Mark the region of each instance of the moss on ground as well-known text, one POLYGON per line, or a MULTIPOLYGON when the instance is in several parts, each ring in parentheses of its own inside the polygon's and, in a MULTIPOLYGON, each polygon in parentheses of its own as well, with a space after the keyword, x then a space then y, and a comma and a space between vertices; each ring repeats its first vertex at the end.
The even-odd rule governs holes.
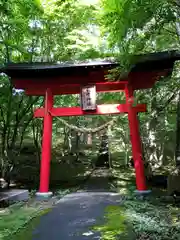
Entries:
MULTIPOLYGON (((41 217, 46 214, 50 211, 52 210, 50 209, 46 209, 42 211, 41 211, 33 218, 18 231, 11 237, 11 240, 24 240, 25 236, 26 238, 26 240, 32 240, 33 232, 36 227, 39 224, 40 220, 41 217)), ((6 239, 7 238, 3 239, 6 240, 6 239)), ((7 240, 9 239, 8 237, 7 240)))
POLYGON ((117 240, 117 236, 118 237, 121 239, 123 239, 128 236, 130 232, 127 224, 126 223, 126 218, 124 214, 124 210, 123 207, 117 206, 108 206, 105 210, 105 220, 104 224, 100 224, 93 227, 92 229, 93 231, 97 231, 101 233, 101 239, 104 240, 117 240))
MULTIPOLYGON (((45 214, 51 210, 50 208, 44 209, 42 210, 39 205, 39 207, 34 207, 26 205, 20 206, 18 208, 18 204, 14 204, 16 205, 10 207, 10 208, 3 210, 0 211, 0 239, 4 240, 13 239, 11 240, 18 239, 24 239, 22 238, 24 237, 20 238, 21 234, 23 235, 21 236, 25 236, 29 235, 29 226, 36 226, 35 224, 41 216, 45 214), (23 231, 26 231, 26 234, 24 235, 23 231), (30 225, 28 224, 31 223, 30 225)), ((28 239, 27 236, 26 238, 27 240, 32 239, 32 237, 28 239)))

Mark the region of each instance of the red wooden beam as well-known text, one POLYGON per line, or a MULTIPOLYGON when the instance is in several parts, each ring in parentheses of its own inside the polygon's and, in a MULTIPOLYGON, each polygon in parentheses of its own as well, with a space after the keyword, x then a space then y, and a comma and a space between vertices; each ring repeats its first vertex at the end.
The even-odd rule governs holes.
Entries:
POLYGON ((168 75, 168 69, 163 71, 139 72, 132 72, 125 78, 121 81, 117 82, 108 82, 105 75, 101 74, 99 75, 96 73, 92 73, 87 76, 72 76, 67 78, 65 77, 56 77, 41 79, 17 79, 13 78, 12 81, 13 86, 17 89, 21 89, 25 90, 27 95, 45 95, 46 89, 50 88, 54 95, 67 94, 78 94, 80 91, 80 85, 96 84, 98 92, 108 92, 119 91, 124 90, 124 86, 127 82, 131 85, 133 90, 151 88, 160 77, 168 75))
MULTIPOLYGON (((113 114, 128 113, 128 105, 126 104, 104 104, 102 105, 98 105, 96 111, 89 112, 85 112, 79 107, 70 107, 54 108, 50 111, 52 116, 54 117, 67 116, 73 116, 92 115, 102 115, 113 114)), ((45 112, 44 108, 39 108, 34 110, 34 117, 39 118, 43 118, 44 116, 44 112, 45 112)), ((138 113, 139 112, 146 112, 146 105, 144 104, 139 104, 135 107, 132 108, 138 113)))
MULTIPOLYGON (((126 81, 123 81, 119 82, 107 82, 97 83, 96 86, 96 91, 99 92, 118 92, 124 90, 128 82, 126 81)), ((68 85, 58 85, 54 87, 52 84, 51 89, 53 95, 60 95, 75 94, 79 94, 80 92, 81 86, 78 84, 71 84, 73 85, 66 84, 68 85)), ((35 84, 33 85, 29 85, 26 89, 25 91, 26 95, 41 96, 45 95, 46 89, 47 88, 42 85, 33 83, 35 84)))
POLYGON ((80 85, 84 84, 102 82, 106 82, 106 76, 108 73, 108 71, 104 71, 103 69, 99 69, 98 71, 94 70, 96 71, 91 70, 89 73, 85 72, 84 73, 79 71, 75 74, 73 74, 72 75, 71 70, 69 67, 69 73, 68 73, 64 75, 60 74, 59 76, 47 76, 47 77, 42 74, 43 75, 41 78, 39 74, 39 76, 31 78, 27 75, 25 76, 27 77, 16 78, 12 78, 12 81, 15 88, 23 88, 23 89, 27 88, 29 84, 41 84, 39 85, 44 86, 47 88, 51 88, 54 84, 54 86, 67 84, 71 85, 75 83, 80 85))

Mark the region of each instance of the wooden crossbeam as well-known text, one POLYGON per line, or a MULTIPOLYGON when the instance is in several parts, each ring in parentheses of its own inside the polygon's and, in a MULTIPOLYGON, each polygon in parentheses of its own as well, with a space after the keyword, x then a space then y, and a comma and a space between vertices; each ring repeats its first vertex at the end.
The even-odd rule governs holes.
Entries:
MULTIPOLYGON (((96 110, 94 111, 84 111, 79 107, 72 107, 52 108, 51 111, 49 111, 53 117, 58 117, 73 116, 92 115, 102 115, 113 114, 128 113, 128 105, 126 104, 104 104, 102 105, 98 105, 96 110)), ((43 108, 39 108, 34 110, 34 117, 37 118, 43 118, 45 114, 45 109, 43 108)), ((136 106, 132 108, 138 113, 139 112, 145 112, 147 111, 146 106, 146 104, 139 104, 136 106)))
MULTIPOLYGON (((53 83, 45 84, 30 82, 26 82, 26 85, 20 87, 26 90, 25 91, 26 95, 38 96, 42 96, 45 95, 46 89, 49 87, 51 90, 53 95, 60 95, 75 94, 79 94, 81 90, 81 85, 79 84, 65 84, 63 85, 57 82, 53 83)), ((128 83, 127 81, 122 81, 118 82, 108 82, 96 83, 96 91, 99 92, 119 92, 125 89, 125 88, 128 83)), ((18 88, 17 85, 16 88, 18 88)))

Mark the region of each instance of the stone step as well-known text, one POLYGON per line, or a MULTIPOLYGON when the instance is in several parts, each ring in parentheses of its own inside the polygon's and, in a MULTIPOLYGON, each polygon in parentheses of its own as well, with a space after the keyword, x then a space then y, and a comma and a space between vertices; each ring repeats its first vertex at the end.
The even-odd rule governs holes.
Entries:
POLYGON ((10 205, 17 202, 22 201, 28 201, 29 197, 29 191, 24 189, 7 189, 9 190, 4 190, 0 192, 0 203, 3 204, 3 202, 7 204, 8 205, 10 205))

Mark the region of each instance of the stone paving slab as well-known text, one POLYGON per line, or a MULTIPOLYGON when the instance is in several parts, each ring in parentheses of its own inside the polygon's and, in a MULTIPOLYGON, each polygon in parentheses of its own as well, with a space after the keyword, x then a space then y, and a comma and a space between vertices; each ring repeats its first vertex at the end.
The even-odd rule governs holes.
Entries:
POLYGON ((10 189, 2 191, 0 193, 0 202, 3 201, 11 201, 9 202, 13 201, 11 202, 25 201, 29 199, 29 192, 28 190, 20 189, 10 189))

